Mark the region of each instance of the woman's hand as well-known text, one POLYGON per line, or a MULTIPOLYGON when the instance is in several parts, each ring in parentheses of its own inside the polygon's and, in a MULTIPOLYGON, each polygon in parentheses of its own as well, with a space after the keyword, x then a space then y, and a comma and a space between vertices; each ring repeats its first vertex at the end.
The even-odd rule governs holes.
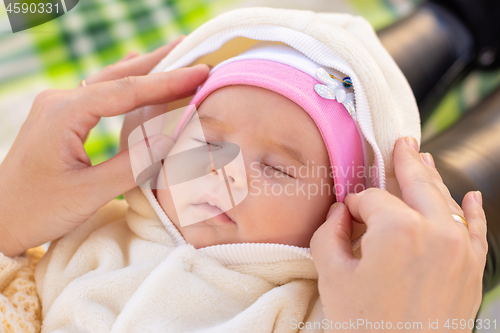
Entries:
POLYGON ((89 132, 98 122, 100 118, 120 115, 146 105, 161 104, 189 96, 208 76, 209 69, 205 64, 164 73, 145 75, 182 40, 178 40, 151 53, 141 56, 131 53, 123 60, 107 68, 86 80, 88 86, 70 90, 48 90, 39 94, 8 155, 0 166, 0 251, 9 256, 15 256, 30 248, 60 237, 79 226, 101 207, 114 198, 136 186, 131 167, 128 151, 123 151, 111 159, 93 167, 83 145, 89 132))
POLYGON ((455 331, 470 332, 482 298, 482 278, 487 255, 486 221, 479 192, 468 192, 461 207, 453 200, 435 168, 430 154, 418 154, 417 142, 412 138, 398 140, 395 147, 394 158, 396 175, 402 191, 403 201, 384 190, 370 189, 346 197, 345 204, 334 204, 325 223, 316 231, 311 242, 311 249, 319 275, 319 287, 325 318, 338 323, 361 323, 357 328, 344 324, 344 331, 376 331, 375 327, 365 326, 368 322, 391 326, 396 329, 399 322, 406 331, 425 331, 440 332, 451 331, 445 327, 446 322, 455 331), (361 241, 362 259, 353 258, 350 239, 352 230, 351 215, 356 220, 366 223, 367 230, 361 241), (452 218, 452 213, 464 216, 470 228, 452 218))

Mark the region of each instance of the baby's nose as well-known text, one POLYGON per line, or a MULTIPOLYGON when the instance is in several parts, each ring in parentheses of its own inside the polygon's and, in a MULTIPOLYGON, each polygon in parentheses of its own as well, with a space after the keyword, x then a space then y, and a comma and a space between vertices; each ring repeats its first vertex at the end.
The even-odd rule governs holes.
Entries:
POLYGON ((245 187, 247 182, 245 169, 244 165, 240 165, 237 161, 233 161, 221 169, 222 176, 225 178, 225 182, 228 183, 231 188, 238 189, 245 187))
POLYGON ((210 157, 211 165, 208 167, 211 169, 206 171, 217 178, 217 182, 226 187, 233 207, 243 201, 248 194, 247 175, 243 158, 242 153, 239 146, 233 143, 225 143, 220 145, 218 150, 210 151, 210 157))
POLYGON ((219 169, 214 169, 214 165, 207 165, 207 173, 218 178, 222 182, 227 184, 233 188, 238 188, 245 187, 246 183, 246 177, 245 166, 239 161, 232 161, 219 169))
POLYGON ((241 151, 240 151, 238 155, 228 164, 221 168, 220 173, 224 178, 224 180, 228 187, 229 193, 232 198, 232 202, 234 206, 238 205, 240 203, 245 199, 248 194, 247 175, 244 162, 241 151))
POLYGON ((210 163, 207 167, 207 172, 222 178, 225 183, 230 184, 237 187, 246 186, 246 176, 245 167, 240 148, 237 144, 229 142, 217 142, 219 143, 209 145, 208 150, 210 163))

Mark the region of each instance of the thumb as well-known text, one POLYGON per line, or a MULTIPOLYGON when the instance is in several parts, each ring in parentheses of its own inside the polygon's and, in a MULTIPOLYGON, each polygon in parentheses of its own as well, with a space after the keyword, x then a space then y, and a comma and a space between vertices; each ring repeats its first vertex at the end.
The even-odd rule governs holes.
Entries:
POLYGON ((487 231, 487 226, 486 217, 482 205, 482 194, 478 191, 470 191, 465 196, 462 203, 462 208, 464 213, 464 217, 468 223, 468 229, 472 245, 477 256, 480 258, 481 262, 485 261, 488 252, 487 231))
POLYGON ((317 229, 311 240, 310 246, 314 262, 318 272, 325 271, 325 273, 332 273, 336 271, 343 271, 352 269, 358 260, 354 256, 351 243, 352 225, 352 220, 348 209, 345 204, 338 202, 332 205, 328 214, 326 222, 317 229))
POLYGON ((157 174, 161 169, 162 164, 161 160, 165 158, 175 142, 170 136, 164 135, 156 135, 148 138, 148 141, 143 140, 135 144, 127 150, 122 151, 112 158, 98 165, 91 167, 90 174, 87 174, 87 178, 90 184, 90 189, 98 207, 102 206, 113 199, 135 187, 142 184, 157 174))

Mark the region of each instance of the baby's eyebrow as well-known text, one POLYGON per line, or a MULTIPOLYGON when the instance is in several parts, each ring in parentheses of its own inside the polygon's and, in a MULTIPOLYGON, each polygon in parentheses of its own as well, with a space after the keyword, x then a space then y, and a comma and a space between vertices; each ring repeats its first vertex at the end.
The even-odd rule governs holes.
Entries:
POLYGON ((206 115, 201 115, 200 117, 199 115, 199 120, 202 126, 216 127, 218 131, 219 130, 225 133, 229 133, 233 132, 235 128, 234 124, 226 122, 210 116, 206 115))
POLYGON ((266 145, 269 145, 286 154, 303 166, 307 166, 306 165, 305 159, 301 151, 292 146, 285 143, 280 142, 270 138, 264 138, 263 141, 266 145))
MULTIPOLYGON (((304 157, 301 151, 285 143, 280 142, 270 138, 262 138, 261 140, 265 145, 270 146, 285 154, 289 156, 303 166, 307 165, 304 157)), ((235 130, 234 124, 229 123, 207 115, 200 115, 199 119, 202 126, 207 125, 211 127, 215 127, 220 130, 226 133, 229 133, 235 130)))

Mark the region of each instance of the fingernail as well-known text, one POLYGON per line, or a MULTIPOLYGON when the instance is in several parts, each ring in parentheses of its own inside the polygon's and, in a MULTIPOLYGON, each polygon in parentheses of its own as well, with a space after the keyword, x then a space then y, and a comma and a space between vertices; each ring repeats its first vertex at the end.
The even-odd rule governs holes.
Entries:
POLYGON ((330 218, 330 217, 334 212, 339 205, 338 201, 337 203, 336 201, 330 208, 327 215, 327 219, 330 218))
POLYGON ((123 61, 125 61, 133 58, 139 55, 138 54, 136 51, 132 51, 128 53, 122 60, 123 61))
POLYGON ((210 69, 209 65, 205 64, 198 64, 192 67, 194 68, 198 68, 209 67, 209 69, 210 69))
POLYGON ((169 152, 175 143, 173 139, 169 136, 165 136, 163 137, 153 144, 152 148, 152 152, 156 162, 166 158, 169 152))
POLYGON ((426 152, 421 154, 421 158, 425 163, 434 168, 435 168, 435 164, 432 155, 430 153, 426 152))
POLYGON ((405 139, 404 139, 407 145, 414 149, 417 153, 419 151, 418 144, 415 138, 411 137, 405 137, 405 139))
POLYGON ((348 199, 349 201, 349 197, 350 198, 355 194, 353 193, 347 193, 345 197, 344 198, 344 204, 348 199))
POLYGON ((482 193, 479 191, 475 191, 474 193, 474 197, 477 203, 481 206, 482 206, 482 193))

